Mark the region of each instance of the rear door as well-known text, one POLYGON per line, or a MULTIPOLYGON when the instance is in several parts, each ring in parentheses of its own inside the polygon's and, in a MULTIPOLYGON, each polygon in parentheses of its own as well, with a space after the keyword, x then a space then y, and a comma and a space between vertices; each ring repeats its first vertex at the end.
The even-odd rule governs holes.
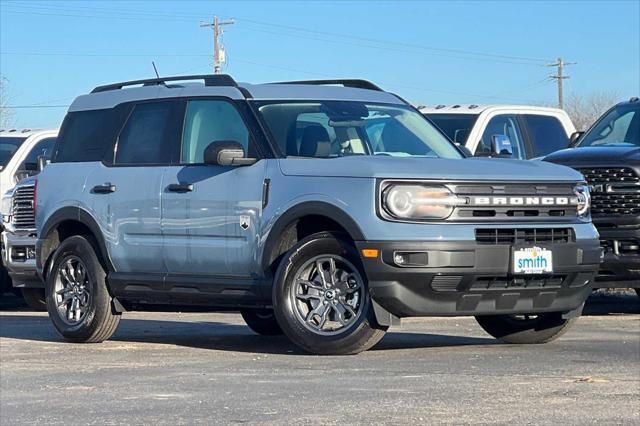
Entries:
POLYGON ((161 208, 161 193, 163 174, 173 155, 172 150, 177 144, 181 122, 179 101, 165 100, 141 103, 131 106, 130 112, 116 139, 114 148, 88 178, 87 189, 93 201, 93 208, 103 232, 113 264, 118 272, 162 274, 166 272, 163 256, 160 220, 161 208))
POLYGON ((255 254, 262 217, 262 195, 266 162, 261 160, 251 166, 239 167, 205 165, 203 156, 207 146, 214 141, 235 141, 242 144, 248 157, 260 158, 242 116, 234 103, 223 99, 192 99, 187 102, 178 164, 166 168, 162 185, 162 224, 165 256, 168 273, 176 275, 248 276, 257 270, 255 254))

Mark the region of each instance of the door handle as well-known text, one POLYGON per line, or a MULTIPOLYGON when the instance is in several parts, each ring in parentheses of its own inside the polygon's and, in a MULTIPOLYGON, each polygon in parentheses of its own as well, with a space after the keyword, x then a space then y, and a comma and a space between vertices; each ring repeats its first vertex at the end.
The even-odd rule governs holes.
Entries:
POLYGON ((168 185, 167 190, 171 192, 183 193, 186 192, 192 192, 194 188, 194 184, 184 183, 176 183, 168 185))
POLYGON ((96 194, 107 194, 112 193, 116 191, 116 185, 114 185, 110 183, 106 183, 103 185, 97 185, 92 188, 92 192, 96 194))

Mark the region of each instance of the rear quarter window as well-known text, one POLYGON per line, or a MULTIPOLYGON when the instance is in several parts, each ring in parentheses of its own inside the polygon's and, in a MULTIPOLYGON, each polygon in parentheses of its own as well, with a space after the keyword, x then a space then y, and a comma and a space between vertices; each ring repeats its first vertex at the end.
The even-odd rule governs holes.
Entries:
POLYGON ((569 139, 562 124, 557 118, 552 116, 525 114, 523 117, 526 124, 529 136, 531 140, 534 157, 544 156, 567 147, 569 142, 569 139))
POLYGON ((62 125, 52 162, 84 162, 101 161, 105 156, 106 151, 112 148, 116 137, 131 106, 123 105, 112 109, 108 109, 72 112, 68 113, 62 125))

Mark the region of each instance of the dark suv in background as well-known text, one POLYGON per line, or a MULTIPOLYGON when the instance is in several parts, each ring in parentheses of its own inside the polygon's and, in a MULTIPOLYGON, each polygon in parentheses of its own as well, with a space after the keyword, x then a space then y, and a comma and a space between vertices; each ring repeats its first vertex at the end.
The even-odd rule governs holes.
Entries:
POLYGON ((640 297, 640 101, 637 97, 616 105, 608 111, 585 133, 576 133, 572 138, 573 149, 566 149, 547 156, 544 160, 576 168, 584 175, 591 188, 593 220, 601 236, 601 244, 604 249, 604 261, 601 265, 596 287, 607 287, 634 288, 640 297))

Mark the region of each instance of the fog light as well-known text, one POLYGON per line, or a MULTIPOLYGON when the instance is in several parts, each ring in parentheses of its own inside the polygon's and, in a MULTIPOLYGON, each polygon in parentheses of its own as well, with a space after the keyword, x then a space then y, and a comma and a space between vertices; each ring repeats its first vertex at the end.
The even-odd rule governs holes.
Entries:
POLYGON ((403 251, 401 252, 394 252, 393 259, 394 263, 398 266, 405 267, 424 267, 428 266, 428 252, 414 252, 416 251, 408 252, 403 251))

